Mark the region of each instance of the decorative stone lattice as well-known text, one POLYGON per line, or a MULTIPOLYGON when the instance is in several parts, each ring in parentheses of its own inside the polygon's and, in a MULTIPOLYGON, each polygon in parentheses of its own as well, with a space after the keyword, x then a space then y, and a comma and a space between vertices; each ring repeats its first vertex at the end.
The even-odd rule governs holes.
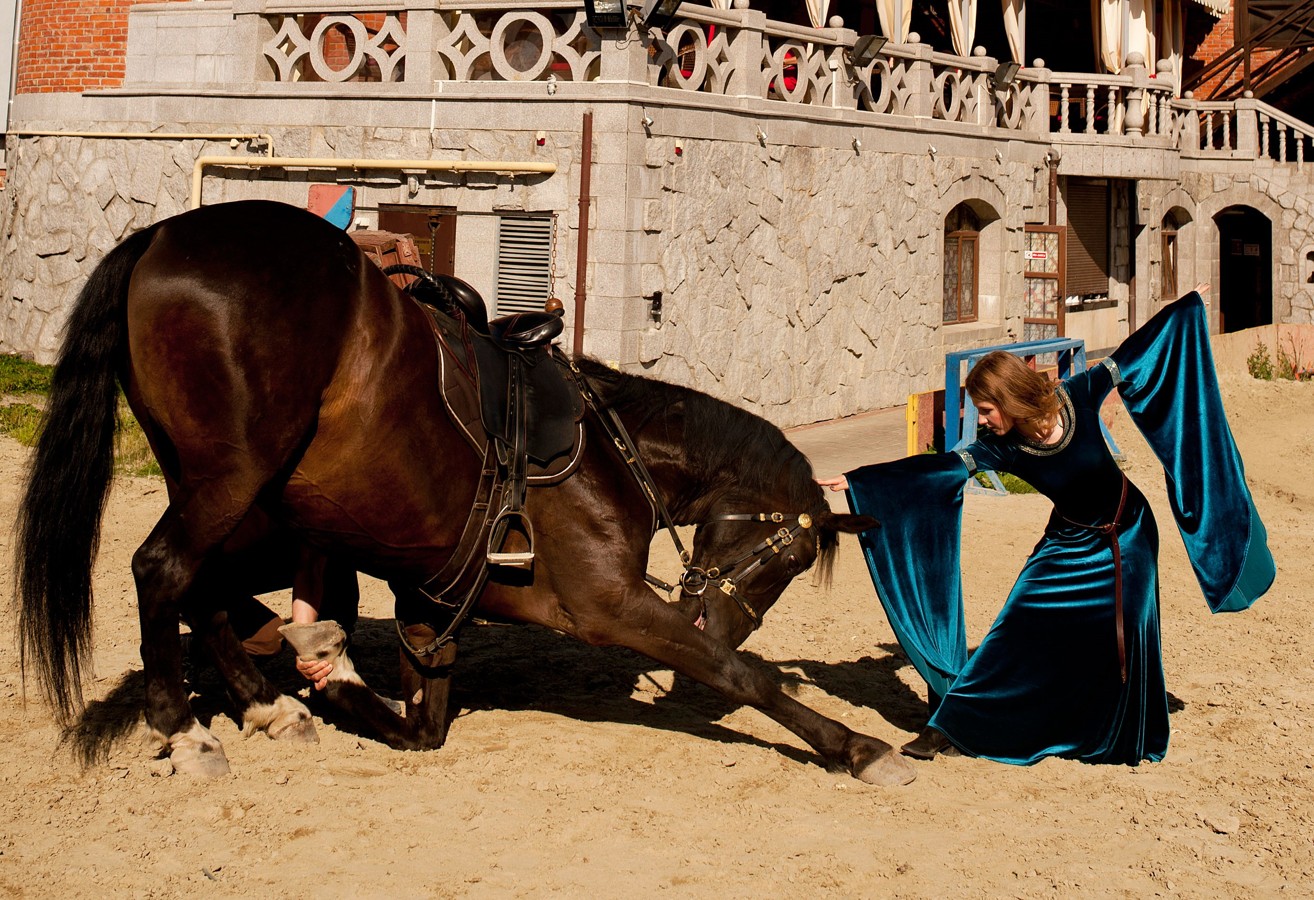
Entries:
POLYGON ((717 30, 709 41, 707 29, 697 23, 682 22, 654 40, 654 45, 657 51, 650 66, 650 83, 656 86, 673 87, 681 90, 725 95, 728 91, 734 67, 728 55, 727 33, 725 29, 717 30))
POLYGON ((597 33, 589 27, 582 11, 548 12, 515 10, 448 14, 442 18, 448 31, 438 42, 436 48, 445 70, 438 77, 455 81, 482 81, 489 80, 519 82, 545 80, 551 77, 564 81, 588 81, 597 79, 601 41, 597 33))
POLYGON ((317 79, 324 82, 344 82, 352 79, 389 82, 403 80, 406 49, 406 33, 398 13, 383 13, 383 26, 372 31, 362 19, 353 15, 295 16, 269 17, 276 33, 262 48, 264 56, 273 64, 276 81, 289 82, 304 79, 307 66, 317 79), (329 62, 333 56, 347 56, 339 66, 329 62))

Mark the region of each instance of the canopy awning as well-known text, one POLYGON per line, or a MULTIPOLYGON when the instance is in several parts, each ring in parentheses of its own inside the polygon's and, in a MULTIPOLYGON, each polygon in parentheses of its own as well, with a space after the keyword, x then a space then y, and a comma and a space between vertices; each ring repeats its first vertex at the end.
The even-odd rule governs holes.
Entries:
POLYGON ((1194 0, 1194 2, 1204 7, 1214 15, 1220 17, 1229 13, 1232 11, 1232 4, 1231 0, 1194 0))

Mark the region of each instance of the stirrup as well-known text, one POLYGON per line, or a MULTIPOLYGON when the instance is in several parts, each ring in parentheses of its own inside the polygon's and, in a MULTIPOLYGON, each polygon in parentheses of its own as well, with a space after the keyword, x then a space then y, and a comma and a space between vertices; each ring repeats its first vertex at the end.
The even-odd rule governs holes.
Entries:
POLYGON ((532 522, 524 512, 519 510, 504 510, 495 518, 490 534, 486 557, 489 564, 529 570, 534 560, 533 545, 534 541, 532 522), (514 551, 494 550, 492 544, 500 534, 504 543, 513 520, 519 520, 521 532, 528 541, 528 549, 524 551, 514 551))

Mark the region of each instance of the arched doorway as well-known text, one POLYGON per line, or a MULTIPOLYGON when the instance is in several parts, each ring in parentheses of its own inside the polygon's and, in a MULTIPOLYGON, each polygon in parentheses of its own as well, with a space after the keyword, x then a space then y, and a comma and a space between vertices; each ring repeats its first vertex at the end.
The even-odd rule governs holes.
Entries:
POLYGON ((1271 324, 1273 320, 1272 285, 1272 226, 1268 217, 1248 206, 1229 206, 1214 216, 1219 235, 1220 282, 1218 289, 1221 333, 1233 332, 1256 326, 1271 324))

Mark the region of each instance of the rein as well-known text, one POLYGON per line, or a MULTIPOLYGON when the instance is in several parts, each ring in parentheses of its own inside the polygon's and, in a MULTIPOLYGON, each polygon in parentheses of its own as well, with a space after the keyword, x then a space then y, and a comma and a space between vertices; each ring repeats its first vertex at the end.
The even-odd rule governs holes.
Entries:
MULTIPOLYGON (((714 583, 716 588, 733 600, 755 630, 761 626, 762 618, 738 592, 738 584, 769 559, 791 544, 800 532, 811 528, 814 519, 810 513, 735 513, 712 516, 706 522, 723 521, 770 522, 781 524, 780 528, 730 564, 705 569, 692 565, 692 557, 679 537, 673 520, 650 473, 639 456, 635 444, 614 408, 599 403, 585 375, 571 359, 570 369, 587 404, 594 412, 642 489, 660 523, 669 533, 685 570, 678 580, 678 586, 685 592, 700 599, 703 604, 696 626, 701 629, 705 626, 707 609, 703 598, 708 586, 714 583), (750 559, 749 565, 735 575, 735 570, 750 559), (783 523, 792 519, 795 523, 787 528, 783 523)), ((645 582, 671 593, 677 587, 646 573, 645 582)))

